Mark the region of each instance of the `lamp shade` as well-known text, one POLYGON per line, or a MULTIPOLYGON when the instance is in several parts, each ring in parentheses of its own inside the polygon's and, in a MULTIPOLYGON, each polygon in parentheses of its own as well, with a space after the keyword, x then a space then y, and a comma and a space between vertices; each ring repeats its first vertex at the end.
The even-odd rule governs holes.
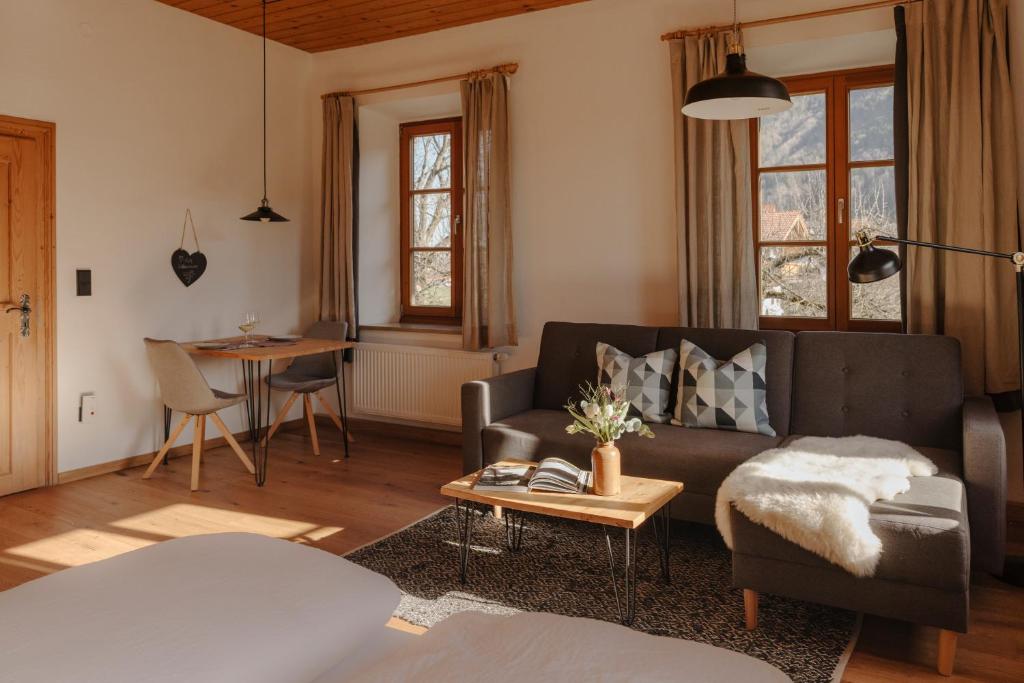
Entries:
POLYGON ((259 207, 254 211, 242 217, 240 220, 266 222, 288 222, 290 220, 275 212, 270 206, 268 200, 264 198, 259 207))
POLYGON ((791 107, 792 103, 786 86, 779 80, 747 70, 745 54, 733 52, 726 56, 726 67, 723 73, 696 83, 688 90, 682 109, 683 114, 694 118, 718 120, 732 120, 754 118, 783 111, 791 107))
POLYGON ((887 249, 880 249, 869 243, 859 245, 857 253, 848 264, 848 280, 854 283, 863 284, 880 281, 892 276, 899 272, 902 266, 900 258, 896 253, 887 249))

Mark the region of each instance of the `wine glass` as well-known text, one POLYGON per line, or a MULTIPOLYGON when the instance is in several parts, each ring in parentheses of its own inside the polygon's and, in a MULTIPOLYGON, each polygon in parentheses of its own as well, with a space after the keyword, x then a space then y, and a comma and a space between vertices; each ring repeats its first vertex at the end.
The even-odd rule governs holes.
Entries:
POLYGON ((258 314, 254 312, 246 312, 243 317, 243 321, 238 326, 239 330, 243 332, 245 345, 250 345, 252 342, 252 333, 259 321, 258 318, 258 314))
POLYGON ((261 318, 260 313, 256 311, 253 311, 248 313, 251 322, 250 341, 255 344, 255 332, 258 326, 261 322, 261 318))

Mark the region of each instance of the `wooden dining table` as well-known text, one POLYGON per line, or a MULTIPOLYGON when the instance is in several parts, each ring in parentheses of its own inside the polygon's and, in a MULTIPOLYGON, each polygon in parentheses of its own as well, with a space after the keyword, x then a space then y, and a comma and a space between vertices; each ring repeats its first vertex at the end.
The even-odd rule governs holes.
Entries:
MULTIPOLYGON (((346 392, 344 372, 337 372, 342 366, 340 353, 355 346, 354 342, 346 341, 304 338, 286 341, 273 341, 269 338, 256 336, 247 345, 244 338, 236 337, 188 342, 180 346, 191 355, 242 361, 243 382, 247 399, 246 407, 257 486, 264 486, 266 479, 270 446, 269 439, 263 440, 263 430, 270 426, 271 391, 268 384, 264 393, 264 363, 268 377, 271 373, 274 361, 327 353, 331 354, 338 379, 335 383, 343 431, 344 456, 348 458, 349 442, 346 392), (203 348, 197 345, 226 343, 226 348, 203 348)), ((170 411, 165 407, 165 432, 170 430, 170 411)))

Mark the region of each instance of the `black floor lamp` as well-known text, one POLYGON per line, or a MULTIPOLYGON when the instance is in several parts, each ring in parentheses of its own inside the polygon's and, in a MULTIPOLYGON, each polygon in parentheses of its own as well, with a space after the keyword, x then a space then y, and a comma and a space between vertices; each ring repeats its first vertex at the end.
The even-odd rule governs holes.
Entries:
MULTIPOLYGON (((876 248, 874 244, 877 240, 901 244, 1004 259, 1014 267, 1016 278, 1018 325, 1018 344, 1020 357, 1022 440, 1024 440, 1024 252, 1003 253, 880 235, 871 235, 865 230, 860 230, 855 233, 859 251, 848 264, 848 278, 852 283, 866 284, 885 279, 899 272, 902 266, 900 257, 890 250, 876 248)), ((1024 558, 1007 556, 1002 579, 1017 586, 1024 585, 1024 558)))

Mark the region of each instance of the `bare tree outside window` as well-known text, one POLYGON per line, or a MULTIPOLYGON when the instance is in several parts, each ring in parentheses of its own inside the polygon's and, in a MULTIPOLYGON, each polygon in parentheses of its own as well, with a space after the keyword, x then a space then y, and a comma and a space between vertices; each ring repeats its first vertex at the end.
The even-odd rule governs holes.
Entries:
POLYGON ((412 214, 413 218, 412 303, 416 306, 429 306, 450 307, 452 298, 452 280, 451 255, 449 251, 414 251, 418 248, 450 247, 452 229, 451 197, 452 149, 450 133, 415 136, 412 141, 413 175, 413 189, 442 191, 414 194, 412 214))
POLYGON ((900 316, 899 278, 866 285, 846 285, 845 270, 856 230, 864 228, 875 234, 896 236, 895 180, 893 162, 892 85, 850 86, 843 75, 792 79, 797 87, 791 90, 793 106, 785 112, 759 119, 751 128, 757 151, 755 229, 762 323, 777 319, 775 326, 822 329, 844 329, 858 321, 898 321, 900 316))
POLYGON ((403 318, 457 318, 458 243, 457 238, 458 212, 455 202, 461 198, 460 158, 460 134, 457 119, 417 124, 405 124, 402 129, 403 159, 403 268, 406 274, 403 283, 403 318))

